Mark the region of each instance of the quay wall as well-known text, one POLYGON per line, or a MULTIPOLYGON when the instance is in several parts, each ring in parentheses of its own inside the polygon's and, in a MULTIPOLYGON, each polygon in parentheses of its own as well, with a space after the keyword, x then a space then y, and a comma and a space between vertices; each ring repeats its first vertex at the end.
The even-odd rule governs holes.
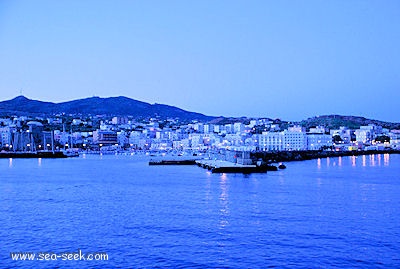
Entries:
POLYGON ((251 158, 255 162, 260 159, 267 163, 282 162, 299 161, 316 159, 321 158, 333 157, 350 156, 355 156, 377 154, 400 154, 400 150, 387 149, 389 150, 380 150, 358 151, 286 151, 264 152, 260 151, 251 153, 251 158))

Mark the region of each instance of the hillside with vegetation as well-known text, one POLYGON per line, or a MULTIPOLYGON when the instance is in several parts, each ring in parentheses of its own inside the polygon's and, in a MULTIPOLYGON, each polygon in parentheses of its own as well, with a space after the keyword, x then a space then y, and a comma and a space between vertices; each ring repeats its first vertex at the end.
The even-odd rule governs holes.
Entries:
POLYGON ((300 122, 300 125, 308 129, 312 127, 321 126, 331 129, 337 129, 342 126, 347 127, 351 129, 357 129, 361 127, 359 126, 364 126, 369 124, 373 124, 381 126, 388 129, 400 129, 400 123, 394 123, 376 120, 368 119, 364 117, 354 116, 330 115, 325 115, 323 116, 318 116, 306 119, 300 122))

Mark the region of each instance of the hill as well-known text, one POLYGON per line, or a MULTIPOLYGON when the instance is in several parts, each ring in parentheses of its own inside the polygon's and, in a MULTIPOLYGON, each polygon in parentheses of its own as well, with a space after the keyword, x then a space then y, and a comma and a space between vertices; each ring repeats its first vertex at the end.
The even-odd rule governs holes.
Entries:
POLYGON ((195 120, 208 121, 213 119, 213 117, 198 113, 188 111, 172 106, 157 104, 150 104, 122 96, 106 98, 94 97, 59 103, 46 102, 28 99, 24 96, 19 96, 10 100, 0 102, 0 115, 25 115, 38 116, 51 115, 59 113, 71 114, 94 115, 125 116, 132 116, 136 118, 141 118, 154 117, 158 116, 162 118, 178 118, 182 120, 195 120))
POLYGON ((364 126, 370 124, 380 125, 384 128, 393 129, 400 129, 400 123, 394 123, 364 118, 365 117, 354 116, 332 115, 325 115, 309 118, 300 122, 300 125, 307 128, 313 127, 321 125, 330 129, 337 129, 341 126, 347 127, 351 129, 357 129, 361 126, 364 126))

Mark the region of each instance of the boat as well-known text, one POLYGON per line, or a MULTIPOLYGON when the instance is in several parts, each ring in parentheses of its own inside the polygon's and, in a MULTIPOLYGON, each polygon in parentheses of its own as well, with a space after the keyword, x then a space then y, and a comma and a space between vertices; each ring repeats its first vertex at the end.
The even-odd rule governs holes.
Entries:
POLYGON ((279 164, 278 168, 281 169, 286 169, 286 166, 285 165, 281 163, 282 164, 279 164))

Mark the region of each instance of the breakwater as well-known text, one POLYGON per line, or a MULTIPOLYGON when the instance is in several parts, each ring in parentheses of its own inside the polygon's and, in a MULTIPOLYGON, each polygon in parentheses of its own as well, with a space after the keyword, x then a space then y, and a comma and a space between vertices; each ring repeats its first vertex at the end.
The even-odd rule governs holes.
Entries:
POLYGON ((395 150, 392 149, 388 150, 380 150, 358 151, 290 151, 268 152, 252 152, 251 157, 254 161, 261 159, 265 162, 268 163, 299 161, 308 160, 322 158, 332 157, 353 156, 367 155, 376 154, 400 154, 400 150, 395 150))
POLYGON ((1 152, 0 154, 0 158, 67 158, 68 156, 62 152, 1 152))

